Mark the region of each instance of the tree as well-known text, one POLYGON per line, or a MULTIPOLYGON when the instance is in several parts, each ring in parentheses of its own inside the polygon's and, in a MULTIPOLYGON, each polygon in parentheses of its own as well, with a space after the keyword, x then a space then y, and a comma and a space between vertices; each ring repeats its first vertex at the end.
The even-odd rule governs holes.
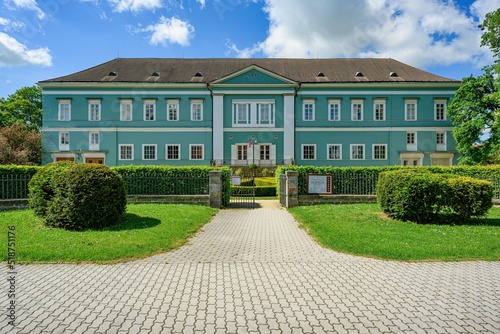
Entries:
POLYGON ((42 125, 42 94, 41 89, 37 86, 32 86, 30 87, 24 87, 19 89, 13 94, 8 96, 7 99, 1 98, 0 101, 0 126, 9 126, 15 124, 22 124, 26 125, 28 129, 39 131, 42 125))
MULTIPOLYGON (((476 78, 472 76, 463 79, 461 85, 447 109, 447 115, 455 126, 453 133, 457 145, 457 149, 462 155, 458 162, 465 164, 484 164, 500 162, 500 81, 498 77, 500 73, 500 62, 497 58, 495 65, 487 66, 483 69, 484 73, 476 78)), ((481 46, 488 46, 496 58, 500 57, 500 9, 486 15, 484 22, 478 26, 484 31, 481 40, 481 46)))
POLYGON ((42 147, 41 139, 42 135, 38 132, 29 130, 26 125, 20 124, 15 124, 8 127, 0 127, 0 164, 34 165, 41 165, 42 147))

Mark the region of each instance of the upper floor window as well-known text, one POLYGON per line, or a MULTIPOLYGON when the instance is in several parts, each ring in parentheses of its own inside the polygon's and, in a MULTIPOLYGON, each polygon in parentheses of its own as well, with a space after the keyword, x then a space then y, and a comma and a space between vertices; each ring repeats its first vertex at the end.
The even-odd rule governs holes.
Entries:
POLYGON ((303 120, 306 121, 314 121, 315 117, 314 113, 315 111, 315 105, 314 100, 304 100, 303 103, 303 120))
POLYGON ((328 101, 328 117, 329 121, 339 121, 341 120, 341 116, 340 112, 341 112, 340 104, 340 100, 334 99, 328 101))
POLYGON ((89 121, 100 121, 101 119, 101 100, 99 99, 90 99, 88 101, 89 117, 89 121))
POLYGON ((266 125, 270 125, 274 124, 274 104, 270 103, 258 103, 256 104, 257 110, 257 115, 256 113, 257 118, 256 122, 257 124, 266 125))
POLYGON ((380 99, 376 99, 378 100, 374 100, 374 114, 373 119, 376 121, 385 121, 386 117, 386 100, 380 99))
POLYGON ((233 105, 233 125, 248 125, 250 122, 250 104, 246 103, 236 103, 234 104, 233 105))
POLYGON ((274 100, 233 100, 232 111, 232 123, 233 127, 274 127, 275 123, 275 105, 274 100))
POLYGON ((327 145, 327 149, 328 159, 331 160, 341 160, 342 158, 342 145, 338 144, 329 144, 327 145))
POLYGON ((71 119, 71 100, 67 99, 61 100, 63 99, 59 100, 58 101, 58 108, 59 112, 58 113, 58 120, 61 121, 70 121, 71 119))
POLYGON ((405 100, 405 120, 408 121, 416 121, 417 119, 417 100, 411 99, 413 100, 405 100))
POLYGON ((202 100, 192 100, 191 103, 191 120, 194 121, 202 121, 203 119, 203 105, 202 100))
POLYGON ((99 132, 90 132, 89 135, 89 150, 99 150, 100 137, 99 132))
POLYGON ((434 103, 434 115, 435 115, 434 119, 439 121, 443 121, 446 120, 446 100, 435 100, 434 103))
POLYGON ((70 139, 70 135, 69 132, 60 132, 59 135, 59 149, 60 151, 65 150, 69 150, 70 139))
POLYGON ((363 100, 353 100, 351 101, 352 121, 362 121, 363 119, 363 100))
POLYGON ((156 100, 152 99, 145 99, 144 102, 144 120, 147 121, 154 121, 156 118, 156 100))
POLYGON ((179 100, 167 100, 167 120, 170 121, 178 121, 179 119, 179 100))
POLYGON ((123 121, 132 121, 132 100, 129 99, 125 100, 125 99, 120 101, 120 120, 123 121))
POLYGON ((374 160, 386 160, 387 158, 387 145, 385 144, 374 144, 372 149, 373 159, 374 160))

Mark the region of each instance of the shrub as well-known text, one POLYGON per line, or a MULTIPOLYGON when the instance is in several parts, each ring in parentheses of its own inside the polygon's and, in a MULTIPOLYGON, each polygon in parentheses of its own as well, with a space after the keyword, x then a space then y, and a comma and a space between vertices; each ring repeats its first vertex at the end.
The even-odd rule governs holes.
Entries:
POLYGON ((243 175, 243 170, 242 168, 238 168, 234 173, 235 175, 239 176, 243 175))
POLYGON ((46 225, 73 230, 81 230, 91 228, 101 228, 115 224, 119 221, 126 208, 126 196, 124 183, 120 175, 106 166, 94 164, 72 164, 52 177, 50 182, 55 194, 48 203, 46 215, 46 225))
POLYGON ((48 203, 52 200, 54 193, 53 185, 51 181, 54 177, 70 167, 75 163, 73 162, 64 162, 57 162, 49 164, 43 168, 39 169, 37 173, 33 176, 28 185, 29 193, 28 192, 29 206, 38 217, 45 217, 47 210, 48 203))
POLYGON ((264 177, 268 177, 272 175, 271 174, 268 168, 263 168, 262 172, 262 176, 264 177))
POLYGON ((440 213, 449 213, 447 219, 464 221, 468 220, 473 216, 484 216, 492 205, 493 187, 491 182, 478 180, 466 177, 459 177, 448 174, 439 174, 433 173, 426 169, 417 170, 401 170, 381 173, 377 186, 377 199, 383 211, 393 218, 405 221, 414 221, 418 223, 440 222, 440 213))

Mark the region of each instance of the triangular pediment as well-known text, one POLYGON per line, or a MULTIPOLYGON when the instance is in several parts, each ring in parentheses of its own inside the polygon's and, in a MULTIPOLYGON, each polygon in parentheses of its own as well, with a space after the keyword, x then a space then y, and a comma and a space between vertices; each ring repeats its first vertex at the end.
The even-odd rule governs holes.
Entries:
POLYGON ((212 82, 213 85, 293 85, 297 84, 296 82, 280 75, 255 65, 252 65, 240 70, 218 79, 212 82))

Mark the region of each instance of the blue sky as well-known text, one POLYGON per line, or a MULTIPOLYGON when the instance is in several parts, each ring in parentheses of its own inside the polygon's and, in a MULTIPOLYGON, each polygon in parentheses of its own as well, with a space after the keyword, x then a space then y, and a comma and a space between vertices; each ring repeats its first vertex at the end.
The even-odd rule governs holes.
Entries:
POLYGON ((341 57, 390 57, 433 73, 451 78, 460 79, 471 74, 479 75, 482 66, 493 63, 491 52, 480 45, 481 32, 477 26, 484 18, 485 14, 500 7, 500 0, 242 0, 0 0, 0 97, 5 97, 21 87, 33 85, 38 81, 72 73, 120 57, 182 57, 186 58, 211 57, 285 57, 318 58, 341 57))

